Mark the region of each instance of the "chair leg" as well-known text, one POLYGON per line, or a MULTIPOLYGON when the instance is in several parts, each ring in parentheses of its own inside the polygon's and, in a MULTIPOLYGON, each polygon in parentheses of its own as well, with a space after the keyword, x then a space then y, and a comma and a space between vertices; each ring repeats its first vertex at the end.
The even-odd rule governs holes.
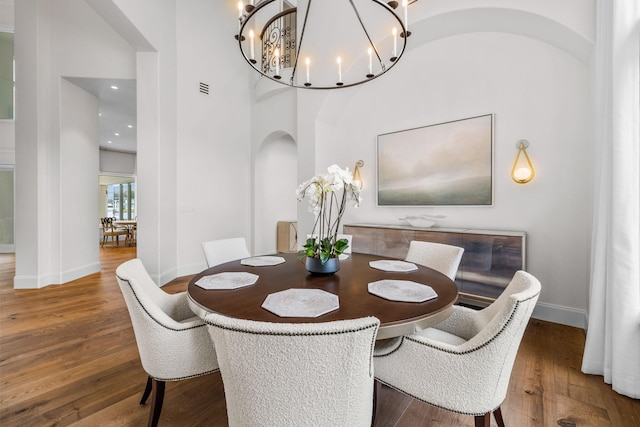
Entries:
POLYGON ((146 385, 140 402, 140 406, 146 404, 146 400, 147 400, 152 390, 152 380, 151 376, 148 376, 146 385))
POLYGON ((162 407, 165 388, 165 382, 154 379, 152 379, 153 386, 152 397, 152 404, 150 409, 150 413, 148 427, 157 427, 162 407))
POLYGON ((475 416, 475 427, 490 427, 490 418, 491 414, 490 412, 483 415, 481 415, 475 416))
POLYGON ((493 413, 498 426, 499 427, 505 427, 505 426, 501 412, 501 408, 499 406, 493 413))
POLYGON ((378 411, 378 407, 380 404, 380 395, 382 386, 380 382, 379 381, 374 379, 373 402, 373 409, 371 425, 373 427, 375 423, 376 415, 378 411))

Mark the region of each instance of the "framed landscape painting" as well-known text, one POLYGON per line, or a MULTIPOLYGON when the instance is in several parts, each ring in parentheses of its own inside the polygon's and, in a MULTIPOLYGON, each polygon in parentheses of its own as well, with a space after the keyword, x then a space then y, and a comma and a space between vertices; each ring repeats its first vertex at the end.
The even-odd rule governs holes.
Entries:
POLYGON ((377 201, 379 206, 491 206, 493 202, 493 114, 480 116, 391 133, 379 135, 377 139, 377 179, 377 201))

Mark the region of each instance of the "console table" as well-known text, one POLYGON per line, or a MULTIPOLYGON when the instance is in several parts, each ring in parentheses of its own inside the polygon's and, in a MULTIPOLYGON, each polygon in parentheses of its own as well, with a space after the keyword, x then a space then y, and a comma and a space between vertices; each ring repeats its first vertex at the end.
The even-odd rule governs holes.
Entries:
POLYGON ((526 232, 445 228, 418 228, 400 225, 358 224, 352 224, 343 226, 343 233, 353 235, 352 241, 353 251, 356 252, 405 259, 411 240, 435 242, 459 246, 465 248, 455 282, 458 287, 460 302, 480 307, 486 306, 498 297, 511 280, 516 271, 525 269, 526 251, 526 232))

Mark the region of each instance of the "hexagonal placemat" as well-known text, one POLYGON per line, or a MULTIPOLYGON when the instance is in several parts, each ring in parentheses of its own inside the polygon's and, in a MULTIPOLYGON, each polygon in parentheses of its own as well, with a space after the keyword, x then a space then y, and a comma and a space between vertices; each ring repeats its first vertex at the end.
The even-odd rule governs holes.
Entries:
POLYGON ((408 262, 399 260, 377 260, 375 261, 370 261, 369 265, 373 268, 384 271, 395 272, 405 272, 414 271, 419 268, 413 263, 408 262))
POLYGON ((260 276, 251 273, 243 272, 223 272, 200 278, 195 284, 198 286, 207 290, 224 290, 235 289, 255 284, 260 276))
POLYGON ((258 267, 261 266, 272 266, 280 264, 285 262, 285 258, 278 256, 257 256, 253 257, 247 258, 241 260, 241 265, 254 266, 258 267))
POLYGON ((430 286, 410 281, 385 279, 368 284, 368 291, 372 294, 391 301, 410 302, 423 302, 437 297, 437 293, 430 286))
POLYGON ((263 308, 281 317, 318 317, 339 308, 339 300, 338 296, 320 289, 299 289, 294 288, 274 293, 268 295, 262 305, 263 308))

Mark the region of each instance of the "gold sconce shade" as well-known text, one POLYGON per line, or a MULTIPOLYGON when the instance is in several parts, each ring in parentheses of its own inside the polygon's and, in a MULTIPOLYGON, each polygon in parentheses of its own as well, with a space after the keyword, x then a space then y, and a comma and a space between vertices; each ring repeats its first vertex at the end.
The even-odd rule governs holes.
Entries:
POLYGON ((511 178, 517 183, 522 184, 530 182, 533 178, 535 174, 533 166, 526 150, 530 143, 526 140, 519 140, 517 146, 518 152, 511 171, 511 178))
POLYGON ((364 188, 363 187, 363 183, 360 172, 360 167, 361 167, 365 166, 363 160, 358 160, 360 161, 357 161, 354 168, 353 177, 353 181, 359 185, 360 189, 364 188))

